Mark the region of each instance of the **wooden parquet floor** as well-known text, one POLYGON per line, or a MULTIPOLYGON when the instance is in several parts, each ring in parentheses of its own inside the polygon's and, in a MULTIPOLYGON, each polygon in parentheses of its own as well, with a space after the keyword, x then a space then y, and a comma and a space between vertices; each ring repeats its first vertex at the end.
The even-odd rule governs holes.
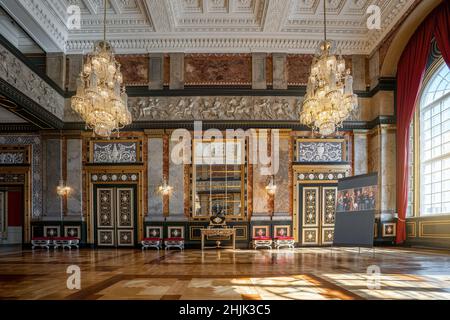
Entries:
POLYGON ((359 254, 357 249, 301 248, 293 250, 256 251, 252 250, 194 250, 161 252, 126 249, 84 249, 68 251, 24 250, 20 248, 0 247, 0 299, 120 299, 197 300, 297 299, 450 299, 450 255, 445 252, 403 249, 377 248, 374 256, 371 251, 363 250, 359 254), (81 289, 68 290, 66 281, 70 275, 66 272, 69 265, 79 266, 81 273, 81 289), (380 270, 380 275, 373 275, 370 270, 380 270))

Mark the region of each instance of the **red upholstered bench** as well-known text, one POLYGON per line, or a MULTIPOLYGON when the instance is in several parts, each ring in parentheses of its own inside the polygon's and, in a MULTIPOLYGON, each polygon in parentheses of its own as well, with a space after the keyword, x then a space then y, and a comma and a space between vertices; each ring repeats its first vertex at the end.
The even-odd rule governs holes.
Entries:
POLYGON ((282 236, 284 237, 276 237, 274 243, 275 247, 278 249, 280 249, 282 247, 288 247, 294 249, 295 241, 294 237, 286 236, 282 236))
POLYGON ((253 248, 256 249, 261 248, 265 248, 272 249, 272 238, 270 237, 253 237, 253 248))
POLYGON ((184 250, 184 238, 180 237, 170 237, 172 238, 168 238, 164 239, 165 250, 167 250, 171 248, 177 248, 181 250, 184 250))
POLYGON ((155 248, 158 250, 162 248, 162 240, 161 238, 151 237, 149 238, 144 238, 141 242, 142 246, 142 250, 144 249, 151 248, 155 248))
POLYGON ((36 249, 34 248, 37 247, 49 249, 49 248, 52 244, 52 239, 49 237, 34 237, 31 239, 32 249, 36 249))
POLYGON ((79 248, 79 238, 73 237, 54 237, 50 239, 52 239, 52 243, 54 247, 54 249, 57 249, 59 247, 71 249, 72 247, 73 246, 77 248, 79 248))

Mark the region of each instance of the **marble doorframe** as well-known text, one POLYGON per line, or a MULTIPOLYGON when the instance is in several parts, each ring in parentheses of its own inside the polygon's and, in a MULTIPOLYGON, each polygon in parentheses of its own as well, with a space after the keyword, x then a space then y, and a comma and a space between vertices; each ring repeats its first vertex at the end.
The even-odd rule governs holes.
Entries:
POLYGON ((317 184, 326 185, 328 184, 333 185, 337 185, 338 182, 337 175, 342 175, 342 177, 346 177, 350 175, 352 169, 351 165, 346 164, 340 165, 323 165, 301 164, 293 165, 293 174, 294 178, 293 189, 293 227, 292 232, 296 243, 300 243, 301 237, 299 237, 299 215, 303 213, 298 208, 300 202, 299 195, 299 191, 300 185, 319 185, 317 184), (327 178, 329 174, 333 175, 332 179, 327 178), (317 178, 321 175, 323 175, 323 179, 317 178))
POLYGON ((144 193, 145 177, 145 165, 127 165, 126 167, 122 165, 106 165, 102 166, 94 165, 85 165, 83 169, 84 180, 85 182, 83 186, 86 197, 86 209, 87 238, 86 242, 89 244, 95 244, 95 238, 94 234, 95 225, 94 221, 95 215, 95 210, 93 201, 94 197, 94 185, 100 185, 104 184, 113 185, 122 185, 127 184, 132 185, 136 185, 136 199, 137 219, 136 223, 137 231, 137 237, 138 241, 144 237, 144 207, 145 197, 144 193))
POLYGON ((31 243, 31 223, 32 211, 31 182, 31 165, 24 165, 22 166, 0 166, 0 177, 3 177, 0 180, 0 186, 18 186, 23 188, 23 199, 24 203, 23 210, 23 243, 31 243))

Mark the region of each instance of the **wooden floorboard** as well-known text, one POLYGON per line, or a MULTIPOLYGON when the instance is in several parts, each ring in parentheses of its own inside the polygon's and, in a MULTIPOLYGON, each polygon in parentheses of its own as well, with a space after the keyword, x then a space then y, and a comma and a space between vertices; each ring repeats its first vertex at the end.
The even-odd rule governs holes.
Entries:
POLYGON ((171 251, 145 251, 129 249, 95 249, 65 250, 26 250, 0 247, 0 299, 47 299, 90 300, 105 299, 204 300, 326 299, 347 300, 372 299, 450 299, 450 255, 445 252, 415 249, 377 248, 374 252, 360 252, 355 248, 333 250, 322 248, 300 248, 293 250, 209 250, 203 252, 199 250, 171 251), (69 290, 66 283, 68 278, 67 267, 72 265, 79 266, 81 271, 81 290, 69 290), (379 268, 381 274, 375 275, 368 273, 368 267, 379 268))

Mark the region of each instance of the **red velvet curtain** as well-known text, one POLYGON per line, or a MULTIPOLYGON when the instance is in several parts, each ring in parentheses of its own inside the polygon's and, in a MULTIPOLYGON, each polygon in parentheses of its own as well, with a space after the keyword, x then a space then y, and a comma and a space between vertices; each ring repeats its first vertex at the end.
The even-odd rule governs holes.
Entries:
POLYGON ((401 243, 406 240, 406 224, 405 222, 408 198, 409 156, 409 130, 415 107, 430 51, 432 38, 434 36, 445 60, 450 66, 450 49, 449 36, 450 22, 449 18, 450 6, 450 1, 446 1, 438 6, 422 24, 410 40, 403 53, 398 64, 397 79, 397 180, 397 203, 398 217, 396 242, 401 243))

